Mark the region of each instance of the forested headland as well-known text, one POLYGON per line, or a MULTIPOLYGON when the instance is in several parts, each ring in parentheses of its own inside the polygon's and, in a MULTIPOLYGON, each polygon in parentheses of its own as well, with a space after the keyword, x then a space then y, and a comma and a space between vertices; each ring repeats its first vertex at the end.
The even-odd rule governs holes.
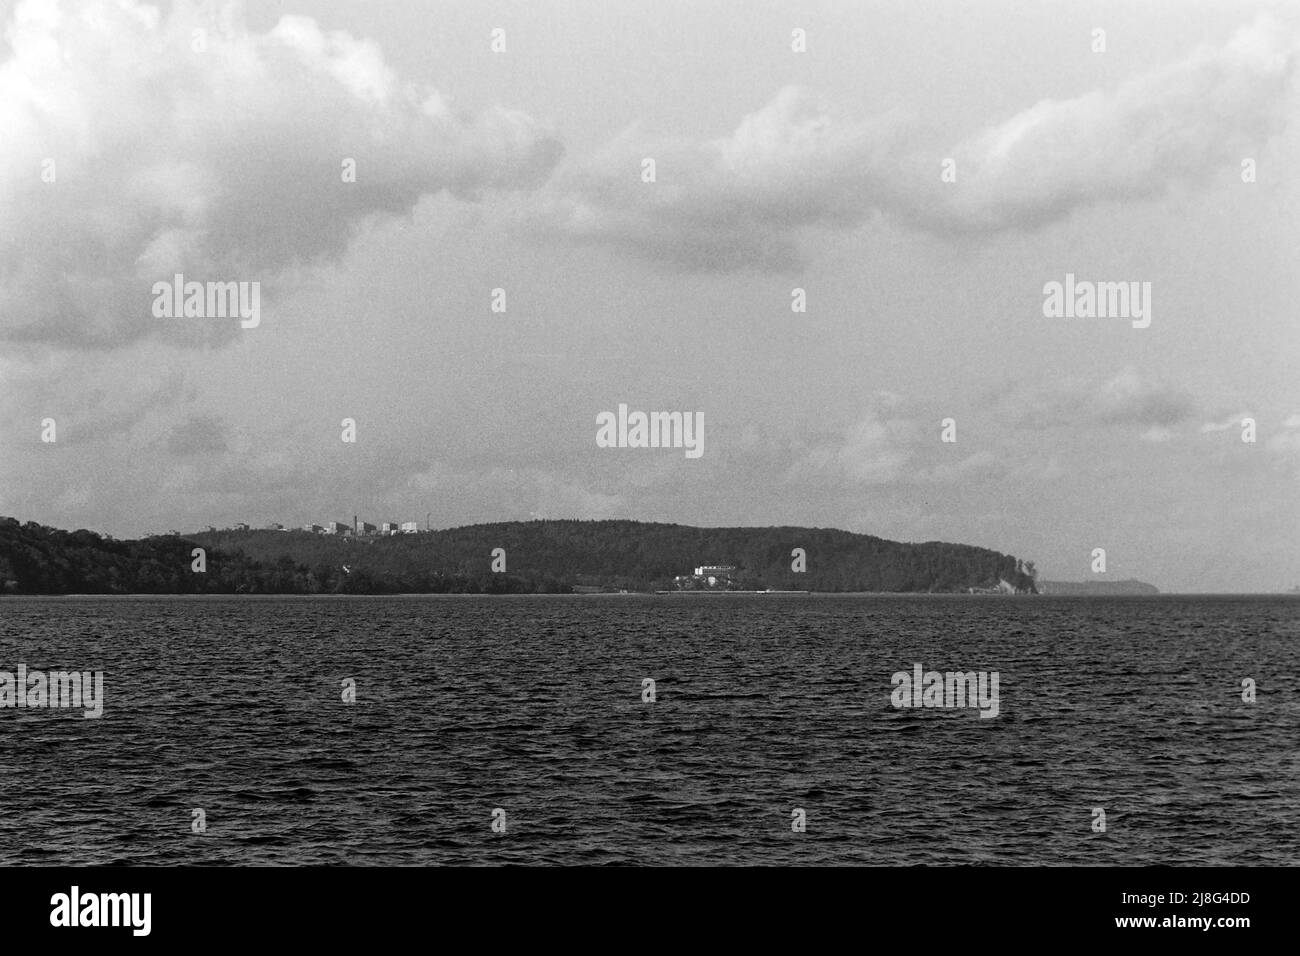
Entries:
POLYGON ((959 592, 1006 583, 1032 591, 1032 566, 987 548, 941 542, 905 543, 833 529, 789 527, 708 528, 617 520, 545 520, 483 524, 410 534, 346 536, 281 530, 224 530, 120 540, 86 530, 67 531, 0 517, 0 594, 89 594, 568 593, 576 590, 672 590, 675 579, 703 565, 734 566, 726 586, 737 589, 905 592, 959 592), (802 549, 804 572, 794 571, 793 549, 802 549), (195 570, 195 549, 202 549, 202 571, 195 570))

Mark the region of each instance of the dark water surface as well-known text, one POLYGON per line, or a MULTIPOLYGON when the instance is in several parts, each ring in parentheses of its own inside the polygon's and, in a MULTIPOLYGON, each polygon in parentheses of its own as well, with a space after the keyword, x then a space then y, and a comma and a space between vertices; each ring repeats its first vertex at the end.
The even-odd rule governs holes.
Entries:
POLYGON ((1295 864, 1300 861, 1300 600, 1283 597, 1030 598, 759 595, 502 597, 0 599, 0 668, 103 670, 106 702, 102 719, 85 719, 80 711, 0 709, 0 864, 255 864, 610 863, 665 864, 1295 864), (894 709, 890 676, 918 662, 928 669, 999 672, 1000 714, 983 720, 975 710, 894 709), (807 833, 791 832, 791 809, 807 811, 807 833), (206 811, 207 833, 191 833, 193 808, 206 811), (1257 681, 1257 702, 1242 702, 1241 680, 1257 681), (491 832, 492 810, 506 810, 506 833, 491 832), (656 680, 657 701, 641 702, 644 677, 656 680), (356 704, 340 700, 345 678, 356 680, 356 704), (1091 830, 1096 807, 1106 810, 1106 833, 1091 830))

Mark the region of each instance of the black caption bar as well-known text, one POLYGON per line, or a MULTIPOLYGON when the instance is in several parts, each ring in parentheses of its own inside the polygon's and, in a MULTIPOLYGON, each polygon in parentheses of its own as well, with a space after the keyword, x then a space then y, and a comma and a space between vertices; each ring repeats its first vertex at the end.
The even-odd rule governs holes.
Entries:
POLYGON ((768 941, 783 928, 799 938, 868 933, 873 939, 916 940, 963 925, 1005 940, 1036 939, 1044 932, 1091 938, 1188 941, 1191 936, 1228 944, 1282 928, 1294 872, 1281 868, 936 868, 748 869, 737 868, 477 869, 443 868, 97 868, 11 868, 0 872, 9 942, 27 941, 152 946, 195 941, 396 942, 422 931, 448 938, 559 932, 564 940, 584 937, 662 942, 684 931, 768 941))

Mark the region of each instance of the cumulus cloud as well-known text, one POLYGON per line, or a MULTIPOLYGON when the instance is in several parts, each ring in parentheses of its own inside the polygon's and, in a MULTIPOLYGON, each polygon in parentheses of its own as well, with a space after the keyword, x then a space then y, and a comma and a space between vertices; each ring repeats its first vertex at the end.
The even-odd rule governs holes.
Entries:
POLYGON ((814 481, 871 485, 890 483, 900 479, 912 456, 908 441, 914 425, 897 414, 902 399, 895 394, 881 391, 874 394, 859 418, 840 434, 817 439, 797 451, 794 462, 786 472, 785 481, 791 483, 814 481))
POLYGON ((761 109, 744 118, 731 137, 705 142, 650 138, 636 128, 627 130, 586 163, 558 175, 543 212, 544 222, 573 240, 603 243, 693 268, 728 270, 744 266, 785 267, 798 258, 797 229, 820 224, 856 226, 901 177, 886 174, 906 132, 901 116, 889 115, 861 123, 800 87, 786 87, 761 109), (655 183, 642 182, 642 163, 647 157, 655 161, 655 183))
POLYGON ((37 424, 47 417, 55 420, 59 443, 69 446, 121 441, 147 434, 174 411, 194 401, 195 390, 180 371, 154 366, 133 369, 128 380, 122 380, 119 368, 95 364, 92 358, 70 353, 36 364, 14 359, 0 359, 0 446, 9 450, 0 459, 11 462, 21 450, 31 453, 37 424))
POLYGON ((1000 414, 1020 425, 1033 428, 1051 428, 1063 426, 1114 426, 1140 428, 1147 441, 1162 442, 1170 439, 1173 428, 1197 414, 1198 403, 1195 397, 1185 390, 1146 378, 1132 366, 1127 366, 1109 378, 1097 380, 1061 379, 1042 386, 1016 389, 1002 396, 1000 414))
POLYGON ((940 151, 924 143, 921 125, 895 110, 862 120, 796 86, 783 89, 724 138, 706 141, 654 138, 630 128, 589 161, 563 170, 549 189, 541 224, 575 241, 604 244, 690 269, 788 268, 800 265, 800 232, 813 227, 854 228, 879 215, 943 235, 1032 228, 1101 202, 1154 199, 1176 184, 1201 182, 1217 172, 1235 174, 1241 157, 1280 130, 1289 108, 1297 43, 1275 21, 1262 17, 1217 49, 1200 48, 1183 61, 1136 76, 1113 90, 1096 90, 1067 100, 1045 100, 940 151), (940 161, 955 161, 956 182, 941 182, 940 161), (642 160, 655 159, 655 184, 642 182, 642 160))
POLYGON ((940 442, 941 430, 939 421, 927 424, 906 413, 903 398, 895 393, 880 391, 873 394, 858 418, 840 433, 823 436, 793 450, 793 461, 783 478, 788 483, 818 482, 846 486, 899 484, 942 485, 973 481, 996 475, 1003 470, 1003 460, 986 448, 965 455, 955 444, 940 442))
POLYGON ((322 28, 310 18, 285 16, 266 34, 247 31, 235 5, 216 20, 181 2, 166 13, 133 0, 23 0, 14 11, 0 47, 0 251, 0 337, 14 341, 82 347, 113 347, 151 334, 210 345, 235 333, 238 323, 209 320, 172 323, 152 317, 152 284, 180 272, 199 281, 260 281, 267 285, 289 267, 326 260, 343 252, 358 225, 371 217, 408 213, 423 195, 444 191, 471 200, 487 189, 531 189, 548 177, 562 150, 555 136, 528 115, 498 107, 474 114, 460 111, 435 90, 400 80, 373 42, 322 28), (355 182, 343 182, 343 162, 355 160, 355 182))
POLYGON ((1133 366, 1128 366, 1111 378, 1102 382, 1083 398, 1081 408, 1087 419, 1098 424, 1115 425, 1134 425, 1165 428, 1178 424, 1193 415, 1196 409, 1196 401, 1190 394, 1182 390, 1144 379, 1133 366))
POLYGON ((1221 48, 1201 47, 1180 63, 1134 77, 1111 92, 1095 91, 1064 101, 1045 100, 961 144, 955 149, 961 186, 941 223, 951 228, 990 229, 1031 226, 1059 218, 1076 208, 1101 202, 1152 199, 1163 194, 1175 183, 1197 183, 1217 171, 1237 173, 1241 157, 1281 130, 1290 107, 1297 47, 1295 38, 1267 16, 1240 30, 1221 48))
POLYGON ((1200 429, 1200 433, 1210 433, 1224 431, 1235 428, 1241 428, 1244 418, 1252 417, 1250 412, 1243 411, 1218 420, 1204 423, 1200 429))

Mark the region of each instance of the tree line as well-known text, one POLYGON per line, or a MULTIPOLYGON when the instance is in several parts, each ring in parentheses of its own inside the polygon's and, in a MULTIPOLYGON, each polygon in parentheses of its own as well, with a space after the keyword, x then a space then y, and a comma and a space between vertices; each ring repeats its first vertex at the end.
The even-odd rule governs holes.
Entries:
POLYGON ((84 529, 71 532, 0 517, 0 592, 35 594, 78 593, 254 594, 383 593, 567 593, 575 587, 641 591, 672 589, 677 575, 688 575, 699 565, 734 565, 736 587, 826 591, 961 592, 970 587, 989 587, 1001 579, 1030 590, 1034 584, 1015 557, 979 547, 941 542, 903 543, 832 529, 788 527, 705 528, 629 521, 546 520, 484 524, 407 535, 346 537, 298 531, 209 531, 186 535, 172 534, 120 541, 84 529), (192 571, 192 549, 204 548, 206 572, 192 571), (803 549, 805 572, 794 571, 793 549, 803 549))

